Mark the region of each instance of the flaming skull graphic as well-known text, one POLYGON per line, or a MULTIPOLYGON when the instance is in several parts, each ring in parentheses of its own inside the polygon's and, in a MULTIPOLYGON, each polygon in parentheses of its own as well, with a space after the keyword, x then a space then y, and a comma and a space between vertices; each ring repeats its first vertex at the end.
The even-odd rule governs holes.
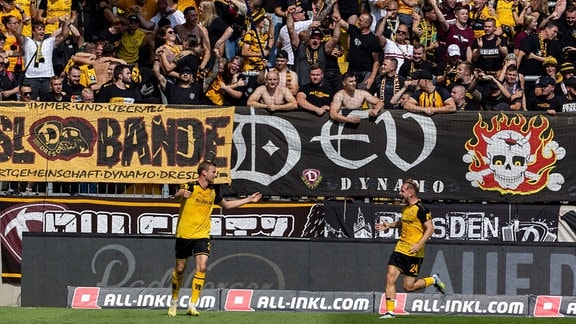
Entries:
POLYGON ((482 120, 481 114, 473 129, 475 138, 468 140, 465 146, 467 152, 463 157, 463 161, 469 164, 469 171, 466 175, 466 179, 471 182, 472 186, 491 191, 498 191, 503 194, 520 194, 525 195, 538 192, 545 187, 553 191, 559 191, 564 181, 564 177, 558 173, 551 173, 556 162, 564 158, 566 152, 558 143, 552 140, 554 133, 549 127, 549 121, 543 115, 535 116, 528 120, 522 114, 509 118, 505 113, 493 116, 490 125, 482 120))

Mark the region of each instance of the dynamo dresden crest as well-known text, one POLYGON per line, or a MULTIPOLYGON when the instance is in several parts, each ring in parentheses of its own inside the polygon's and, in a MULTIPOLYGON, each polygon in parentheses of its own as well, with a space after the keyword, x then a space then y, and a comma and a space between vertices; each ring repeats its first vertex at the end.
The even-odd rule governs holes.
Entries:
POLYGON ((313 189, 317 187, 320 183, 322 181, 322 177, 320 171, 317 169, 307 169, 303 171, 302 170, 302 174, 301 179, 305 184, 308 188, 313 189))
POLYGON ((564 176, 558 173, 551 173, 557 161, 563 159, 566 153, 565 149, 553 140, 554 132, 549 126, 549 120, 541 115, 532 117, 528 121, 524 115, 517 115, 510 117, 504 114, 498 114, 491 118, 490 124, 483 121, 481 114, 473 129, 474 138, 467 141, 465 147, 467 152, 463 157, 463 161, 469 164, 469 171, 466 175, 466 179, 475 187, 488 191, 497 191, 503 194, 515 194, 526 195, 536 193, 547 187, 551 191, 559 191, 564 181, 564 176))

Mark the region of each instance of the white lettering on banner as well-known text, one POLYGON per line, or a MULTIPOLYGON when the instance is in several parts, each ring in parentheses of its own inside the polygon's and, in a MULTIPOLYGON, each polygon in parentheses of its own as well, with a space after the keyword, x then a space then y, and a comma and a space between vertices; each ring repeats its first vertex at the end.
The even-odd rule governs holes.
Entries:
MULTIPOLYGON (((129 293, 116 293, 118 294, 109 293, 104 296, 101 307, 104 308, 141 308, 145 307, 162 308, 169 307, 171 302, 171 294, 138 294, 134 295, 129 293)), ((216 306, 216 297, 212 296, 201 296, 195 306, 201 309, 214 309, 216 306)), ((190 295, 181 295, 177 303, 179 308, 187 308, 188 306, 190 295)))
MULTIPOLYGON (((84 210, 80 211, 70 210, 58 210, 53 208, 44 212, 43 231, 58 233, 89 233, 112 234, 175 234, 178 220, 177 214, 151 213, 143 213, 133 218, 129 213, 119 212, 84 210), (136 218, 136 225, 135 230, 131 224, 136 218)), ((295 225, 295 216, 291 214, 253 214, 231 215, 218 215, 214 214, 211 218, 212 226, 210 235, 235 236, 255 236, 288 237, 293 233, 295 225)))
POLYGON ((437 135, 437 131, 434 122, 430 117, 412 113, 407 113, 402 115, 403 119, 411 118, 415 121, 417 125, 421 127, 424 137, 420 154, 417 159, 410 163, 409 163, 398 156, 397 151, 397 143, 398 133, 393 119, 391 113, 387 111, 382 114, 377 118, 376 123, 378 123, 383 120, 385 125, 387 137, 386 155, 395 166, 404 171, 407 171, 419 164, 429 157, 436 145, 437 135))
MULTIPOLYGON (((331 129, 335 123, 331 120, 322 125, 320 136, 316 136, 311 139, 311 142, 319 141, 322 149, 326 156, 335 164, 341 167, 354 170, 359 169, 363 167, 378 157, 375 153, 360 160, 351 160, 342 156, 341 147, 341 141, 345 140, 366 143, 370 143, 369 135, 361 134, 342 134, 345 124, 343 123, 338 123, 337 131, 337 135, 331 135, 331 129), (332 145, 332 141, 336 141, 336 145, 332 145)), ((357 116, 361 118, 368 118, 368 115, 362 116, 361 112, 352 111, 348 116, 357 116)))
POLYGON ((576 302, 572 302, 567 305, 566 314, 575 315, 576 315, 576 302))
MULTIPOLYGON (((341 180, 341 186, 339 189, 342 191, 349 190, 353 188, 356 190, 394 191, 395 192, 399 191, 405 179, 396 179, 395 182, 386 178, 373 178, 359 177, 354 179, 350 178, 342 177, 341 180), (388 188, 388 182, 395 184, 394 188, 388 188)), ((440 180, 435 180, 433 184, 431 189, 436 193, 440 193, 445 189, 444 183, 440 180)), ((418 180, 420 191, 422 193, 427 192, 427 182, 424 180, 418 180)))
MULTIPOLYGON (((301 158, 301 139, 297 130, 289 121, 273 116, 257 115, 252 108, 249 115, 235 114, 235 120, 238 124, 233 133, 233 139, 237 153, 237 158, 231 171, 234 179, 244 179, 256 182, 263 185, 269 185, 291 171, 301 158), (286 161, 282 168, 274 174, 267 174, 256 170, 256 160, 263 158, 267 159, 279 150, 285 150, 286 161), (258 136, 257 131, 258 127, 272 127, 279 131, 286 140, 281 143, 274 143, 272 139, 260 147, 255 146, 258 136), (249 166, 244 169, 240 169, 241 166, 249 166), (250 136, 246 140, 244 136, 250 136), (245 132, 246 127, 249 131, 245 132)), ((412 118, 423 131, 424 139, 418 156, 413 162, 407 162, 397 154, 397 142, 398 136, 395 122, 390 112, 385 112, 376 119, 375 124, 383 123, 387 135, 385 154, 392 163, 401 170, 406 171, 418 165, 428 158, 436 146, 437 136, 437 129, 431 117, 410 113, 403 114, 402 119, 412 118)), ((321 128, 319 135, 312 137, 311 142, 319 142, 322 150, 328 159, 336 165, 348 169, 354 170, 362 168, 378 158, 378 154, 372 154, 361 159, 353 160, 345 157, 341 152, 342 141, 352 141, 364 143, 371 143, 368 134, 343 134, 346 125, 340 122, 336 128, 336 134, 331 133, 335 123, 329 119, 321 128)), ((355 115, 367 120, 368 114, 364 111, 352 111, 349 115, 355 115)))
POLYGON ((254 108, 250 108, 251 114, 247 115, 235 114, 235 122, 239 125, 234 129, 233 136, 233 140, 237 153, 236 163, 230 171, 236 179, 246 179, 257 182, 263 185, 268 185, 279 179, 290 171, 297 164, 300 159, 301 153, 301 142, 299 134, 295 127, 289 122, 283 119, 273 116, 255 115, 254 108), (286 161, 281 170, 272 175, 263 173, 256 170, 256 159, 268 159, 280 148, 270 140, 262 147, 257 149, 255 145, 257 142, 258 135, 256 131, 258 125, 276 128, 286 139, 277 145, 286 146, 287 144, 286 161), (246 141, 243 137, 243 131, 244 127, 250 127, 250 140, 246 141), (239 170, 240 166, 247 163, 251 168, 248 170, 239 170), (246 143, 251 143, 251 149, 247 148, 246 143), (265 153, 269 156, 259 156, 265 153))
POLYGON ((257 301, 255 308, 264 310, 265 309, 299 310, 310 310, 314 311, 321 310, 350 311, 367 311, 370 307, 370 300, 365 298, 343 298, 339 297, 332 300, 326 297, 298 297, 294 296, 288 299, 281 296, 260 296, 257 301))
POLYGON ((445 300, 435 299, 414 299, 408 309, 409 312, 418 313, 445 313, 468 314, 487 314, 510 315, 524 314, 524 303, 520 302, 504 301, 491 301, 485 307, 480 300, 454 299, 449 298, 445 300))

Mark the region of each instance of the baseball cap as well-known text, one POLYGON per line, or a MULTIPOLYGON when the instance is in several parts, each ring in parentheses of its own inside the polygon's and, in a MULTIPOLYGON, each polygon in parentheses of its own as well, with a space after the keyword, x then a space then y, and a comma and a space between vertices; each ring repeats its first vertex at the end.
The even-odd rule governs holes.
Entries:
POLYGON ((570 78, 564 81, 565 86, 567 87, 571 87, 575 89, 576 89, 576 78, 572 77, 573 78, 570 78))
POLYGON ((424 70, 419 70, 421 71, 417 71, 413 74, 415 74, 415 78, 413 79, 422 80, 433 80, 433 74, 430 72, 432 71, 424 70))
POLYGON ((191 75, 192 71, 191 67, 190 67, 186 65, 182 65, 184 66, 180 67, 179 72, 182 73, 190 73, 191 75))
POLYGON ((318 37, 316 38, 322 39, 323 37, 323 35, 321 31, 317 29, 313 29, 312 31, 311 29, 310 38, 318 37))
POLYGON ((556 84, 555 80, 551 77, 546 75, 547 76, 541 76, 537 82, 536 85, 541 87, 545 87, 550 85, 554 85, 556 84))
POLYGON ((127 17, 129 21, 138 21, 138 17, 135 15, 130 15, 127 17))
POLYGON ((288 55, 287 51, 283 50, 280 50, 277 54, 276 58, 283 58, 287 59, 289 58, 288 55))
POLYGON ((452 44, 448 46, 447 51, 448 55, 451 56, 457 56, 461 55, 460 49, 458 45, 454 44, 452 44))

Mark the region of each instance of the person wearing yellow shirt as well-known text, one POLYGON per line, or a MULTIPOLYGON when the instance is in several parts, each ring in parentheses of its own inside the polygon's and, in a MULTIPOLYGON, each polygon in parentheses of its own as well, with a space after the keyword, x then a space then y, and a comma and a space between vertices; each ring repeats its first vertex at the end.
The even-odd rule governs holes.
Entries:
POLYGON ((76 19, 79 6, 78 0, 41 0, 36 16, 36 20, 42 22, 46 26, 45 31, 45 35, 50 35, 56 31, 59 27, 60 20, 65 19, 70 22, 74 23, 76 19))
POLYGON ((469 23, 474 33, 475 38, 481 37, 485 34, 484 29, 484 23, 487 18, 494 18, 496 22, 496 28, 495 35, 502 35, 501 23, 495 13, 494 9, 490 8, 487 4, 487 0, 473 0, 472 5, 469 12, 469 23))
POLYGON ((225 209, 236 208, 248 203, 257 203, 263 195, 258 192, 252 194, 242 199, 232 200, 226 200, 220 194, 219 186, 214 184, 217 174, 217 165, 210 161, 203 161, 197 167, 198 180, 183 184, 173 197, 180 202, 180 207, 176 232, 175 255, 176 262, 172 274, 172 299, 167 315, 172 317, 177 315, 180 288, 184 280, 184 274, 187 264, 188 258, 193 257, 196 266, 192 283, 192 290, 186 314, 193 316, 201 315, 195 307, 204 285, 207 269, 207 265, 211 250, 210 234, 211 230, 211 216, 214 204, 218 205, 225 209))
POLYGON ((135 63, 139 61, 139 52, 141 47, 145 44, 147 44, 150 38, 150 33, 147 33, 139 29, 140 24, 138 19, 136 15, 131 15, 127 17, 129 22, 127 31, 123 33, 119 46, 117 56, 119 58, 130 64, 135 63))
MULTIPOLYGON (((24 11, 25 17, 36 17, 37 13, 38 6, 37 0, 14 0, 14 3, 17 8, 19 7, 20 9, 24 11)), ((31 36, 31 23, 26 23, 23 25, 22 34, 25 36, 31 36)))
POLYGON ((391 223, 383 222, 376 223, 375 231, 383 231, 398 228, 400 237, 390 258, 388 263, 386 281, 386 313, 379 318, 395 318, 396 282, 402 274, 404 291, 411 292, 433 286, 444 295, 446 291, 446 284, 440 279, 438 274, 419 278, 422 263, 424 259, 425 245, 434 232, 434 227, 431 214, 428 208, 424 206, 418 197, 419 185, 415 180, 407 179, 400 188, 400 196, 404 204, 401 219, 391 223))

